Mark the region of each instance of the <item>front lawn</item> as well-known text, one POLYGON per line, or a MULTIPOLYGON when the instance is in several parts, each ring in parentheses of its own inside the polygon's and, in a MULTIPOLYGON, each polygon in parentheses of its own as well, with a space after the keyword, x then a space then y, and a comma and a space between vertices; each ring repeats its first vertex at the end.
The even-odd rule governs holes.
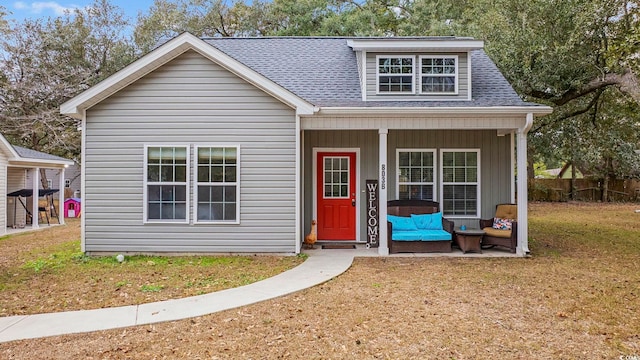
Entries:
POLYGON ((639 204, 531 203, 530 208, 531 258, 358 258, 346 273, 324 284, 293 294, 248 306, 200 317, 152 325, 0 344, 0 358, 101 359, 182 359, 191 358, 214 359, 637 359, 640 355, 640 221, 639 204))
POLYGON ((119 263, 114 256, 104 257, 87 257, 80 252, 79 233, 79 220, 71 219, 67 225, 39 231, 9 236, 0 239, 0 316, 17 315, 130 305, 196 295, 244 285, 270 277, 293 267, 304 261, 303 257, 287 256, 229 256, 225 257, 197 256, 186 257, 126 256, 124 262, 119 263))

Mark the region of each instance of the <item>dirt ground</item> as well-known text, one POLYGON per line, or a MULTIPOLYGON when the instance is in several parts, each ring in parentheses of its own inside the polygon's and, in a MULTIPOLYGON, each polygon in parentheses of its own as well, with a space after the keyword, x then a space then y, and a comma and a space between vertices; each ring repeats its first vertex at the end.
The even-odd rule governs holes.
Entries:
POLYGON ((324 284, 295 294, 249 306, 196 318, 144 326, 5 343, 0 344, 0 359, 392 359, 637 359, 640 355, 640 216, 633 205, 566 204, 530 204, 530 244, 533 256, 529 258, 490 259, 450 258, 358 258, 346 273, 324 284))

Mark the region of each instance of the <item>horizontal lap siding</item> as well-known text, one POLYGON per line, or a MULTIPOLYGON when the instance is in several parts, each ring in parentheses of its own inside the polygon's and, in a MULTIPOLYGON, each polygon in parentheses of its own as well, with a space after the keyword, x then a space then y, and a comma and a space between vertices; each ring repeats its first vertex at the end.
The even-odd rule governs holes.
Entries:
MULTIPOLYGON (((295 252, 295 114, 293 110, 262 91, 194 52, 187 52, 87 111, 85 166, 86 187, 83 196, 83 213, 86 223, 86 250, 90 252, 111 251, 156 252, 295 252), (223 144, 240 145, 241 173, 241 192, 240 225, 168 224, 143 224, 143 170, 145 144, 167 145, 190 144, 192 165, 194 161, 193 145, 223 144)), ((193 223, 194 214, 192 210, 190 217, 193 223)), ((193 181, 193 166, 190 175, 193 181)))
MULTIPOLYGON (((4 191, 4 194, 9 193, 5 190, 7 190, 7 165, 8 163, 7 158, 3 151, 0 150, 0 191, 4 191)), ((0 196, 0 234, 6 233, 8 208, 7 196, 0 196)))
POLYGON ((408 99, 415 100, 467 100, 469 92, 469 84, 468 57, 467 53, 426 53, 412 54, 408 53, 394 54, 367 53, 366 76, 366 94, 368 100, 404 100, 408 99), (458 55, 458 95, 423 95, 419 94, 420 89, 419 68, 419 57, 425 55, 458 55), (387 55, 391 56, 404 55, 415 55, 415 62, 416 62, 414 78, 414 86, 415 94, 396 94, 392 95, 380 94, 376 94, 377 80, 377 68, 376 57, 379 55, 387 55))
MULTIPOLYGON (((27 170, 24 168, 8 168, 7 173, 7 193, 9 193, 27 188, 33 188, 32 184, 27 184, 27 170)), ((14 197, 7 201, 7 226, 11 226, 14 225, 14 211, 15 213, 15 223, 20 224, 26 224, 26 212, 23 206, 19 202, 18 198, 14 197)), ((24 203, 29 208, 33 207, 30 201, 30 198, 26 199, 23 198, 24 203)))

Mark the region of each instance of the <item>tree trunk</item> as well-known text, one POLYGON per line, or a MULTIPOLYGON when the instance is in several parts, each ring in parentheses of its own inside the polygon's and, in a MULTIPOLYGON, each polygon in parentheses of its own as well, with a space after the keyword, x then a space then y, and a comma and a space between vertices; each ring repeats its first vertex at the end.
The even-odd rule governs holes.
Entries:
POLYGON ((42 168, 39 169, 40 173, 40 178, 41 184, 43 189, 48 189, 48 181, 46 173, 46 169, 42 168))
POLYGON ((571 175, 570 192, 570 196, 569 196, 571 200, 574 200, 575 196, 576 184, 576 168, 574 163, 573 162, 573 158, 570 164, 571 168, 571 175))

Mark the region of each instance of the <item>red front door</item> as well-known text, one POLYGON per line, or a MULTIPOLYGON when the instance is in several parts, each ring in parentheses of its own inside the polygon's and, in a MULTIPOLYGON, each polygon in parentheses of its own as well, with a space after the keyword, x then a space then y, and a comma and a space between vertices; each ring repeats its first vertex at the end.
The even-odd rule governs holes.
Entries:
POLYGON ((356 157, 354 152, 318 152, 317 157, 317 234, 318 240, 343 240, 354 241, 356 237, 356 157))

